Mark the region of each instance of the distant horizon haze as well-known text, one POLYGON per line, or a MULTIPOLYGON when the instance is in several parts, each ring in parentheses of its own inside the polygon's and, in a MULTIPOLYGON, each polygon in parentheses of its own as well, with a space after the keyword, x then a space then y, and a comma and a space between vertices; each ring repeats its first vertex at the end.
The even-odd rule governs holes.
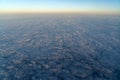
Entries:
POLYGON ((88 14, 120 14, 120 0, 99 0, 101 1, 95 0, 0 0, 0 14, 11 14, 18 13, 16 14, 25 13, 78 13, 85 14, 83 13, 88 14))

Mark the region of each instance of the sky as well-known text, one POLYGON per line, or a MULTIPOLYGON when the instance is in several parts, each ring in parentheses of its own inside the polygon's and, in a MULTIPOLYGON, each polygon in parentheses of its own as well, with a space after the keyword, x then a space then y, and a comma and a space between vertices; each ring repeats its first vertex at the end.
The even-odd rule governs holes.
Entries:
POLYGON ((28 13, 26 12, 30 13, 49 12, 76 12, 91 13, 115 13, 119 14, 120 12, 120 0, 0 0, 0 13, 28 13))

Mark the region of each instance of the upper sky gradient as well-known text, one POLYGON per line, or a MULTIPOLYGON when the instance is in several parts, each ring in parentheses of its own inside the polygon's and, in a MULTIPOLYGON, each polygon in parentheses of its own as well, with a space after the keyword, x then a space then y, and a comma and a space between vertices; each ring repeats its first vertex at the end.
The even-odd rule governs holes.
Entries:
POLYGON ((0 0, 0 13, 13 13, 17 12, 20 13, 24 12, 22 13, 27 12, 85 12, 90 13, 88 12, 93 13, 91 12, 100 13, 118 13, 119 15, 120 11, 120 0, 0 0))

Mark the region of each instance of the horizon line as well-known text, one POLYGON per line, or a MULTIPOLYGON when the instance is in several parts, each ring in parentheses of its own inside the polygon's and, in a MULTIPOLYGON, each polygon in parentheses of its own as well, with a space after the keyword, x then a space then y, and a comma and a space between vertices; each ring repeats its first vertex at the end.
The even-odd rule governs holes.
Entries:
POLYGON ((120 15, 120 12, 115 12, 107 11, 103 12, 105 11, 6 11, 4 12, 0 12, 0 14, 103 14, 103 15, 105 14, 108 15, 106 14, 110 15, 108 14, 115 15, 120 15))

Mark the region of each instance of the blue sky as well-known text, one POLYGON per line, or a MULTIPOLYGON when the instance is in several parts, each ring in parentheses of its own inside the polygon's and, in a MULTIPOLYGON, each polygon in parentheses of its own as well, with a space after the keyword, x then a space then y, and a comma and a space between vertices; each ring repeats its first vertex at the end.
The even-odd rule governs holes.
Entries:
POLYGON ((33 12, 37 11, 35 12, 39 11, 37 12, 41 11, 42 12, 47 11, 45 12, 49 11, 47 12, 52 11, 50 12, 55 11, 64 11, 62 12, 67 11, 65 12, 70 11, 72 12, 77 11, 75 12, 79 11, 77 12, 81 11, 80 12, 84 11, 82 12, 87 11, 85 12, 89 11, 88 12, 92 11, 91 12, 95 11, 98 12, 96 11, 101 12, 99 11, 104 12, 104 11, 107 12, 119 13, 120 11, 120 0, 0 0, 0 10, 1 10, 0 12, 13 12, 17 11, 15 12, 19 11, 18 12, 22 11, 20 12, 27 11, 25 12, 29 11, 33 12))

